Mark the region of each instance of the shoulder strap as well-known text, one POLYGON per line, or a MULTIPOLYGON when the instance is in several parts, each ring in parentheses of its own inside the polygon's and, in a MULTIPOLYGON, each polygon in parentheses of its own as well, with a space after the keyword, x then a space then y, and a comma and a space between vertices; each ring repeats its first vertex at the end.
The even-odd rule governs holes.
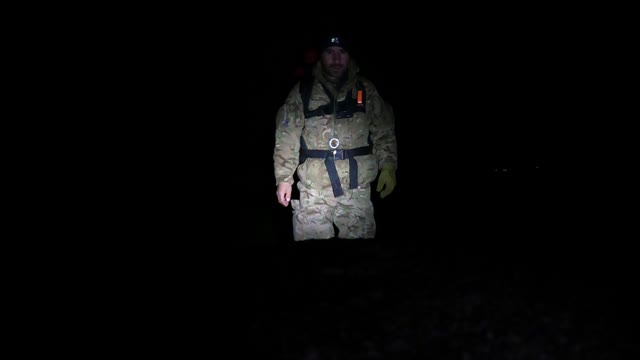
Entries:
MULTIPOLYGON (((319 108, 313 111, 309 110, 309 104, 314 82, 314 77, 306 77, 301 80, 299 90, 302 98, 304 114, 305 118, 308 118, 332 113, 333 109, 333 103, 335 100, 327 89, 323 87, 330 99, 330 103, 319 107, 319 108)), ((356 90, 362 91, 362 102, 356 106, 356 100, 351 100, 350 91, 346 100, 337 104, 338 110, 338 118, 347 117, 351 117, 354 112, 366 112, 366 91, 363 83, 359 80, 356 81, 356 90)))
POLYGON ((304 114, 305 112, 305 118, 309 110, 308 109, 310 99, 314 80, 313 76, 305 76, 300 83, 300 88, 299 88, 303 104, 304 114))

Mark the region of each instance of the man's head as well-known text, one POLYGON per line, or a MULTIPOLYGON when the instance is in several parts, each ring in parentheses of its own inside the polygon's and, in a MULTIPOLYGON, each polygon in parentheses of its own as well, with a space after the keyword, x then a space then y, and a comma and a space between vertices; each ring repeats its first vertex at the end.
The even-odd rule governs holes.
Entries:
POLYGON ((325 73, 330 80, 337 80, 345 74, 347 70, 347 66, 350 60, 349 49, 347 42, 343 37, 336 35, 331 35, 324 39, 321 45, 321 54, 320 59, 325 73))

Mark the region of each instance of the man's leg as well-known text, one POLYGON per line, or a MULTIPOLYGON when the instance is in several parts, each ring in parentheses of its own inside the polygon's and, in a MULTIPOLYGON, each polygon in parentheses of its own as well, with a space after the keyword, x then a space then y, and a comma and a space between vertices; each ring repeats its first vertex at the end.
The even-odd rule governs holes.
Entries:
POLYGON ((328 239, 335 236, 333 225, 333 207, 335 204, 335 199, 332 194, 327 194, 320 191, 299 186, 300 194, 300 200, 292 200, 293 216, 293 233, 295 241, 314 239, 328 239))
POLYGON ((336 208, 334 220, 339 230, 338 237, 343 238, 374 238, 376 233, 376 226, 373 205, 370 198, 370 187, 362 189, 354 189, 345 191, 345 195, 337 198, 338 204, 336 208))

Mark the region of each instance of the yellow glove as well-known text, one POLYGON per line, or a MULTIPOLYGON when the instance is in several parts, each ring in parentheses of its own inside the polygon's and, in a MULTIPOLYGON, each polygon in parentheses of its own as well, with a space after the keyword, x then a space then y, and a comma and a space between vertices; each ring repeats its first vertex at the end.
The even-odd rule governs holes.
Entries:
POLYGON ((382 167, 382 169, 378 179, 378 183, 376 191, 381 192, 380 197, 384 198, 390 194, 394 190, 396 183, 396 177, 395 168, 391 166, 387 165, 382 167))

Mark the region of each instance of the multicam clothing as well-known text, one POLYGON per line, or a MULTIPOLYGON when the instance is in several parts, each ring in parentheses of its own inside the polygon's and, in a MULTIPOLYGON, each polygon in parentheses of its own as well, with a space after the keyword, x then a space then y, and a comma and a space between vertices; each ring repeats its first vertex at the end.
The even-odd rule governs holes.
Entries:
POLYGON ((358 67, 352 61, 349 65, 347 79, 339 90, 323 76, 320 63, 314 70, 315 79, 311 85, 307 109, 312 111, 327 104, 335 105, 332 111, 314 112, 306 119, 303 98, 300 91, 302 83, 296 84, 277 113, 277 121, 275 138, 274 161, 276 185, 281 182, 294 183, 294 171, 298 176, 297 186, 300 193, 300 200, 292 200, 294 240, 326 239, 334 236, 334 223, 338 229, 338 238, 374 238, 376 229, 371 196, 371 185, 382 165, 397 167, 397 151, 392 108, 381 97, 372 82, 358 74, 358 67), (351 158, 334 158, 327 164, 326 157, 307 157, 301 164, 300 156, 304 149, 326 151, 327 156, 332 156, 334 150, 347 152, 352 149, 362 149, 370 146, 371 152, 351 158), (344 101, 348 95, 361 108, 343 115, 337 105, 344 101), (335 180, 332 187, 329 169, 334 166, 335 180))

